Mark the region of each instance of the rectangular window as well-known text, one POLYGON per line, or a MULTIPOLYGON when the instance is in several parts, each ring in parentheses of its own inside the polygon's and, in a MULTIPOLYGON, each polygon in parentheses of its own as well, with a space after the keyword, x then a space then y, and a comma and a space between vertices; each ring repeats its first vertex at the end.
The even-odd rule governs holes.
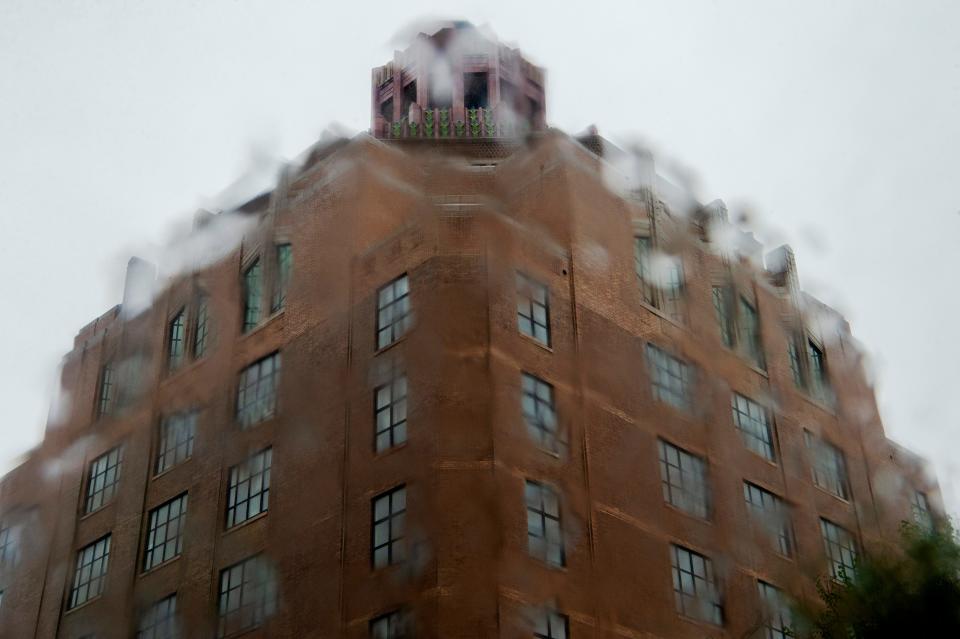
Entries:
POLYGON ((380 616, 371 620, 369 630, 370 639, 406 639, 411 636, 409 631, 408 616, 404 611, 397 610, 380 616))
POLYGON ((805 440, 812 457, 812 468, 814 484, 819 487, 844 500, 848 500, 850 495, 844 455, 840 449, 830 443, 812 435, 809 431, 804 431, 805 440))
POLYGON ((274 416, 276 407, 276 396, 279 380, 281 361, 280 353, 276 352, 255 362, 243 370, 240 377, 237 399, 237 417, 241 428, 246 428, 268 419, 274 416))
POLYGON ((757 580, 758 589, 761 605, 763 609, 763 618, 764 628, 763 639, 788 639, 795 636, 791 629, 793 623, 790 605, 783 591, 765 582, 757 580))
POLYGON ((761 525, 774 543, 774 547, 779 554, 788 557, 792 556, 793 550, 793 537, 788 506, 780 497, 752 483, 744 482, 744 496, 749 511, 755 522, 761 525))
POLYGON ((557 493, 549 487, 534 481, 527 480, 525 486, 525 497, 527 513, 528 549, 531 555, 553 566, 561 567, 565 565, 565 557, 561 521, 560 505, 557 493))
POLYGON ((177 639, 181 636, 179 627, 176 621, 176 611, 177 597, 175 593, 156 602, 148 608, 141 618, 136 635, 136 639, 177 639))
POLYGON ((260 319, 261 311, 261 301, 262 285, 261 266, 258 258, 243 272, 243 293, 244 299, 243 332, 246 332, 256 327, 260 319))
POLYGON ((657 347, 652 344, 647 344, 646 350, 648 367, 650 372, 653 396, 656 400, 667 403, 683 410, 689 410, 692 375, 689 365, 657 347))
POLYGON ((788 343, 788 353, 790 366, 793 379, 796 387, 801 389, 806 387, 801 359, 796 343, 791 337, 788 343))
POLYGON ((114 372, 111 364, 107 363, 101 370, 99 382, 99 387, 97 409, 98 416, 110 415, 112 409, 115 392, 114 372))
POLYGON ((569 624, 568 617, 552 609, 541 609, 536 614, 534 625, 534 637, 537 639, 567 639, 569 636, 569 624))
POLYGON ((407 376, 399 376, 389 383, 379 387, 375 391, 375 450, 379 453, 406 442, 407 438, 407 376))
POLYGON ((107 535, 83 548, 77 553, 74 576, 68 602, 68 609, 72 609, 98 596, 103 592, 108 566, 111 536, 107 535))
POLYGON ((190 411, 170 415, 162 420, 160 428, 157 457, 155 467, 155 474, 162 473, 190 458, 192 454, 196 429, 197 411, 190 411))
POLYGON ((409 292, 409 281, 406 274, 379 289, 377 295, 377 349, 383 348, 395 342, 403 336, 409 328, 412 320, 409 292))
POLYGON ((758 312, 745 298, 741 297, 740 302, 739 314, 740 344, 743 352, 748 359, 761 369, 765 367, 761 342, 760 328, 758 312))
POLYGON ((205 353, 207 348, 208 334, 209 329, 208 325, 209 321, 208 312, 208 299, 205 297, 201 297, 198 302, 194 327, 193 346, 193 356, 200 359, 205 353))
POLYGON ((406 491, 405 486, 401 486, 375 498, 372 503, 372 560, 374 568, 379 568, 402 562, 405 558, 404 534, 405 530, 406 504, 406 491))
POLYGON ((662 440, 658 440, 659 455, 663 496, 665 501, 692 515, 706 519, 709 513, 709 496, 705 463, 703 459, 662 440))
POLYGON ((712 289, 712 295, 713 303, 723 344, 728 347, 733 347, 735 343, 733 330, 732 311, 730 307, 730 292, 728 287, 724 286, 714 286, 712 289))
POLYGON ((186 313, 185 309, 181 309, 173 318, 169 323, 168 332, 168 366, 171 371, 177 369, 183 362, 185 352, 186 340, 186 313))
POLYGON ((635 269, 641 290, 641 298, 647 304, 655 308, 659 308, 657 290, 653 276, 651 261, 653 250, 652 239, 648 236, 634 236, 634 255, 635 269))
POLYGON ((522 410, 528 433, 541 447, 552 452, 559 452, 560 440, 557 421, 553 386, 527 373, 522 373, 522 410))
POLYGON ((115 447, 91 462, 89 469, 84 513, 90 513, 100 508, 112 499, 117 490, 122 463, 122 447, 115 447))
POLYGON ((276 276, 271 309, 274 312, 284 308, 293 264, 292 248, 289 243, 275 245, 275 268, 276 276))
POLYGON ((227 528, 230 528, 269 510, 270 473, 272 464, 272 448, 268 448, 253 455, 243 462, 230 468, 228 473, 227 528))
POLYGON ((926 494, 920 491, 913 490, 911 498, 911 507, 914 523, 922 530, 926 532, 932 531, 934 527, 934 521, 926 494))
POLYGON ((0 526, 0 566, 11 566, 17 563, 19 553, 19 526, 0 526))
POLYGON ((771 425, 770 425, 768 411, 761 405, 735 392, 731 397, 733 420, 735 425, 741 433, 747 448, 768 460, 772 462, 776 459, 771 425))
POLYGON ((821 519, 821 530, 825 545, 827 558, 828 558, 831 578, 840 581, 854 578, 854 569, 857 558, 857 549, 853 536, 845 529, 825 519, 821 519))
POLYGON ((186 523, 187 507, 187 494, 185 493, 173 499, 150 511, 146 545, 144 557, 144 571, 149 570, 182 554, 183 538, 183 531, 186 523))
POLYGON ((227 568, 220 572, 218 614, 219 612, 218 637, 224 638, 239 634, 260 626, 275 612, 277 596, 274 572, 264 555, 257 555, 227 568))
POLYGON ((663 310, 666 315, 676 322, 682 322, 684 318, 683 307, 683 290, 684 278, 682 262, 679 257, 673 256, 668 258, 664 256, 669 261, 666 265, 661 291, 663 302, 663 310))
POLYGON ((520 332, 547 346, 550 346, 549 306, 549 295, 547 287, 517 272, 516 277, 516 284, 518 323, 520 332))
POLYGON ((671 545, 671 554, 673 573, 673 586, 677 611, 683 615, 718 625, 723 624, 723 613, 718 590, 716 586, 710 559, 691 550, 675 545, 671 545))
POLYGON ((810 391, 817 397, 822 399, 826 398, 829 385, 823 352, 813 341, 807 340, 811 386, 810 391))

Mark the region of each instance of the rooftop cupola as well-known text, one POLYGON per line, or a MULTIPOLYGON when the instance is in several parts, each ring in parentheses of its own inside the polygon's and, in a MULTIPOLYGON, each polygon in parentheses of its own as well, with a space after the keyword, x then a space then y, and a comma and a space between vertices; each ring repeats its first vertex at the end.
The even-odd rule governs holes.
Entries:
POLYGON ((500 43, 495 37, 467 22, 445 22, 429 33, 421 32, 406 50, 395 52, 393 61, 372 70, 372 131, 376 138, 506 138, 522 136, 532 130, 542 130, 545 126, 544 70, 523 58, 519 51, 500 43))

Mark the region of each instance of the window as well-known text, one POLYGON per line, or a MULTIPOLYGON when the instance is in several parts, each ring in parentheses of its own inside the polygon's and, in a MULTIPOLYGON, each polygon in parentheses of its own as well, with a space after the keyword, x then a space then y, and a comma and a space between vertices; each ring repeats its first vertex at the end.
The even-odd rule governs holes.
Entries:
POLYGON ((792 615, 789 603, 783 591, 765 582, 757 580, 758 590, 763 612, 764 626, 763 639, 787 639, 795 636, 791 630, 792 622, 792 615))
POLYGON ((271 312, 275 312, 284 308, 293 264, 292 248, 289 243, 280 244, 275 247, 275 267, 276 277, 271 308, 271 312))
POLYGON ((220 574, 218 610, 219 614, 218 637, 223 638, 235 635, 260 626, 275 612, 277 595, 274 571, 264 556, 257 555, 222 570, 220 574))
POLYGON ((776 461, 775 452, 771 427, 767 410, 755 402, 735 392, 731 397, 733 420, 735 425, 740 431, 747 448, 770 461, 776 461))
POLYGON ((835 446, 823 440, 812 435, 808 430, 804 434, 807 446, 811 453, 813 460, 812 468, 814 484, 819 487, 844 500, 849 499, 849 488, 844 456, 842 452, 835 446))
POLYGON ((709 497, 706 473, 706 465, 703 459, 662 440, 658 440, 660 466, 663 496, 665 501, 692 515, 706 519, 709 513, 709 497))
POLYGON ((799 388, 804 388, 805 385, 800 355, 798 351, 797 346, 794 340, 790 339, 788 343, 788 353, 790 366, 792 375, 795 385, 799 388))
POLYGON ((681 259, 677 256, 658 255, 655 251, 653 240, 650 236, 634 236, 634 264, 641 291, 641 297, 644 303, 661 310, 674 321, 683 321, 682 297, 684 277, 681 259))
POLYGON ((244 301, 243 332, 246 332, 257 326, 259 321, 261 312, 261 295, 262 289, 261 266, 258 258, 243 272, 243 289, 244 301))
POLYGON ((111 536, 107 535, 80 550, 77 555, 74 576, 68 602, 68 609, 74 608, 98 596, 103 592, 108 566, 111 536))
POLYGON ((810 338, 790 337, 788 343, 788 352, 792 376, 796 387, 806 391, 814 398, 823 402, 829 403, 833 401, 823 349, 810 338))
POLYGON ((549 306, 549 298, 548 289, 543 285, 517 272, 516 277, 518 324, 520 332, 547 346, 550 346, 549 306))
POLYGON ((651 378, 653 395, 655 399, 685 410, 690 407, 690 395, 692 379, 692 373, 688 364, 672 356, 652 344, 648 344, 646 348, 647 360, 651 378))
POLYGON ((19 555, 19 542, 20 530, 19 526, 0 526, 0 566, 8 565, 13 565, 17 562, 19 555))
POLYGON ((375 450, 379 453, 406 442, 407 438, 407 381, 406 376, 399 376, 389 383, 379 387, 375 391, 375 450))
POLYGON ((525 486, 525 497, 527 513, 528 549, 531 555, 553 566, 561 567, 565 565, 564 545, 562 531, 559 498, 555 491, 540 483, 527 480, 525 486))
POLYGON ((180 635, 179 628, 176 622, 176 610, 177 598, 175 593, 154 603, 141 618, 136 635, 137 639, 177 639, 180 635))
POLYGON ((380 288, 377 295, 377 348, 383 348, 393 343, 402 337, 410 327, 411 321, 408 275, 403 275, 392 282, 380 288))
POLYGON ((807 344, 809 360, 811 391, 816 397, 825 398, 826 392, 829 387, 823 351, 813 341, 808 340, 807 344))
POLYGON ((108 363, 102 367, 100 376, 97 409, 98 416, 110 415, 112 409, 115 392, 114 372, 111 364, 108 363))
POLYGON ((711 560, 695 552, 673 544, 671 548, 673 575, 673 586, 677 611, 683 615, 719 625, 723 622, 722 608, 713 573, 711 560))
POLYGON ((488 108, 488 76, 486 72, 470 72, 464 74, 464 106, 466 109, 477 108, 488 108))
MULTIPOLYGON (((926 532, 932 531, 934 527, 934 521, 926 494, 922 492, 914 490, 911 497, 911 509, 914 522, 922 530, 926 532)), ((0 552, 0 558, 2 558, 2 552, 0 552)))
POLYGON ((167 416, 161 423, 160 427, 158 451, 155 467, 156 474, 162 473, 190 458, 192 454, 195 436, 197 415, 196 410, 167 416))
POLYGON ((374 568, 379 568, 402 562, 405 558, 404 537, 406 509, 406 490, 403 485, 375 498, 372 504, 373 524, 372 541, 372 559, 374 568))
POLYGON ((168 366, 170 370, 175 370, 182 364, 185 352, 186 338, 185 334, 186 328, 186 313, 185 309, 181 309, 170 322, 168 330, 168 366))
POLYGON ((90 463, 87 485, 87 492, 84 512, 89 513, 99 509, 115 495, 119 480, 122 461, 122 447, 116 447, 95 459, 90 463))
POLYGON ((793 537, 788 506, 780 497, 752 483, 744 482, 744 497, 750 513, 754 520, 761 525, 770 536, 778 553, 787 557, 793 556, 793 537))
POLYGON ((759 314, 755 306, 744 296, 737 296, 734 287, 729 285, 712 286, 712 299, 722 342, 727 347, 736 350, 758 368, 765 369, 765 360, 762 345, 759 314))
POLYGON ((857 551, 855 542, 852 535, 845 529, 825 519, 821 519, 821 530, 825 545, 831 577, 838 581, 842 581, 853 578, 855 565, 857 558, 857 551))
POLYGON ((201 297, 198 302, 194 328, 193 345, 193 356, 198 359, 205 354, 207 347, 209 327, 208 306, 208 299, 205 297, 201 297))
POLYGON ((540 446, 552 452, 559 452, 560 441, 554 401, 554 391, 551 385, 527 373, 522 373, 522 410, 528 433, 540 446))
POLYGON ((739 339, 741 347, 746 357, 760 368, 765 367, 761 342, 759 319, 757 311, 745 298, 741 297, 739 301, 739 326, 740 332, 739 339))
POLYGON ((280 353, 276 352, 255 362, 242 371, 240 378, 237 399, 237 417, 241 427, 246 428, 273 417, 275 413, 276 403, 276 395, 279 379, 281 362, 280 353))
POLYGON ((173 499, 150 511, 147 538, 144 559, 144 571, 149 570, 180 555, 182 551, 183 541, 183 531, 186 522, 187 506, 187 494, 185 493, 173 499))
POLYGON ((370 635, 371 639, 406 639, 410 636, 409 631, 408 615, 403 612, 398 610, 380 616, 370 621, 370 635))
POLYGON ((537 639, 567 639, 569 636, 569 626, 568 617, 557 612, 551 609, 541 609, 537 614, 534 625, 534 637, 537 639))
POLYGON ((732 322, 732 313, 730 309, 729 288, 724 286, 713 286, 712 291, 713 304, 716 314, 722 340, 725 346, 729 347, 733 347, 735 343, 732 322))
POLYGON ((227 528, 231 528, 261 513, 268 511, 269 504, 270 476, 272 461, 272 448, 268 448, 253 455, 243 462, 230 468, 228 475, 227 528))

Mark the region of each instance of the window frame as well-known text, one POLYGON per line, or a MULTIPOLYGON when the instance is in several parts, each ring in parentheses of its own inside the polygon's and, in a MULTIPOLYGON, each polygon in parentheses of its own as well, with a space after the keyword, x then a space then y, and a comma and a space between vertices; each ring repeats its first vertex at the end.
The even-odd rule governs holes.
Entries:
POLYGON ((217 585, 217 639, 224 639, 242 634, 263 626, 276 612, 278 587, 274 570, 263 553, 258 553, 230 565, 220 570, 217 585), (239 570, 239 583, 234 588, 232 579, 234 570, 239 570), (230 610, 231 594, 236 591, 237 606, 230 610), (232 627, 230 615, 236 615, 241 621, 238 626, 232 627), (245 611, 252 611, 249 622, 244 622, 245 611), (257 579, 248 578, 248 570, 257 579), (247 588, 254 592, 247 597, 247 588))
POLYGON ((675 409, 690 413, 693 407, 694 375, 694 367, 689 362, 674 355, 669 351, 649 341, 645 346, 644 354, 646 359, 651 391, 654 401, 671 406, 675 409), (679 380, 679 392, 674 388, 675 384, 665 384, 659 374, 663 370, 666 376, 672 380, 679 380), (670 370, 671 366, 679 368, 679 375, 670 370), (664 362, 665 366, 659 364, 664 362))
POLYGON ((171 316, 167 323, 167 341, 166 355, 168 372, 172 373, 178 370, 186 363, 187 349, 188 316, 187 307, 183 306, 171 316))
POLYGON ((96 415, 98 419, 110 416, 116 403, 117 392, 114 366, 111 359, 102 365, 98 376, 97 389, 96 415))
POLYGON ((267 446, 228 468, 227 473, 227 481, 225 519, 225 530, 229 531, 248 522, 266 515, 269 511, 269 504, 272 464, 272 446, 267 446), (257 511, 251 515, 250 503, 256 499, 258 504, 257 511), (246 486, 243 498, 241 500, 241 486, 246 486), (242 507, 244 515, 241 519, 237 515, 242 507), (250 488, 255 485, 259 487, 254 493, 250 488))
POLYGON ((124 444, 117 444, 91 460, 87 466, 82 515, 85 516, 98 511, 111 504, 117 493, 122 472, 124 452, 124 444), (100 460, 105 460, 106 466, 100 471, 94 472, 94 467, 100 460), (96 479, 101 476, 105 476, 103 486, 96 488, 96 479), (108 483, 106 477, 112 468, 113 472, 112 480, 108 483), (116 453, 116 462, 110 465, 110 456, 116 453))
POLYGON ((710 520, 712 504, 707 459, 658 437, 658 457, 661 481, 661 486, 664 502, 692 516, 706 520, 710 520), (691 478, 692 482, 699 482, 702 490, 698 493, 687 485, 686 478, 691 478), (671 452, 675 453, 677 463, 673 463, 669 456, 671 452), (677 485, 672 480, 678 473, 681 484, 677 485), (689 470, 684 468, 685 460, 692 466, 689 470), (670 472, 672 468, 677 469, 675 474, 670 472))
POLYGON ((195 443, 199 410, 194 409, 170 413, 161 417, 157 430, 156 451, 153 457, 153 476, 157 477, 169 471, 192 458, 195 443), (166 463, 168 456, 172 461, 166 463), (173 433, 174 429, 179 432, 173 433))
POLYGON ((241 334, 248 334, 259 326, 263 318, 263 268, 260 257, 256 255, 247 262, 241 272, 242 315, 241 334))
POLYGON ((195 306, 195 310, 191 324, 192 328, 192 334, 190 337, 190 349, 191 355, 194 360, 198 360, 204 357, 209 347, 208 341, 210 334, 210 326, 209 305, 210 299, 208 295, 202 293, 196 296, 195 306))
POLYGON ((400 341, 411 329, 412 317, 412 293, 409 274, 405 272, 377 289, 375 299, 376 303, 375 328, 374 342, 376 352, 387 348, 400 341), (395 318, 393 309, 398 305, 404 307, 399 311, 403 314, 395 318), (389 310, 389 322, 383 323, 383 314, 389 310), (381 342, 381 334, 390 334, 388 341, 381 342), (384 294, 389 291, 390 300, 383 301, 384 294), (398 295, 397 290, 402 283, 403 292, 398 295))
POLYGON ((241 430, 246 430, 276 417, 278 413, 279 395, 279 389, 282 359, 280 350, 276 350, 255 360, 241 369, 238 378, 235 414, 235 418, 241 430), (269 378, 268 384, 272 386, 267 397, 261 397, 260 386, 269 378), (256 368, 256 379, 253 384, 247 378, 250 372, 256 368), (263 367, 268 360, 272 363, 268 374, 262 373, 263 367), (252 394, 253 399, 247 401, 247 394, 252 394))
POLYGON ((740 434, 746 449, 773 464, 778 464, 778 456, 776 431, 771 409, 741 393, 734 391, 731 395, 731 408, 733 424, 740 434), (762 421, 757 419, 752 413, 753 408, 757 410, 762 417, 762 421))
POLYGON ((109 558, 111 549, 112 533, 108 533, 81 547, 76 552, 70 587, 67 600, 67 611, 72 610, 91 602, 102 596, 105 590, 109 567, 109 558), (80 582, 88 565, 90 567, 86 581, 80 582), (92 566, 98 564, 100 568, 99 574, 94 575, 92 566), (78 594, 81 588, 86 588, 84 597, 81 601, 78 594), (95 592, 91 595, 92 587, 90 585, 96 583, 95 592), (90 560, 86 561, 86 554, 89 550, 90 560))
POLYGON ((398 374, 387 382, 376 387, 373 394, 374 412, 374 440, 373 445, 375 454, 382 454, 405 444, 408 440, 409 384, 406 374, 398 374), (386 415, 386 426, 381 429, 381 415, 386 415), (381 448, 381 440, 382 436, 386 436, 386 445, 381 448), (381 398, 385 397, 387 401, 381 405, 381 398), (397 410, 397 405, 402 406, 402 411, 397 410), (397 416, 401 411, 402 417, 397 416))
POLYGON ((766 528, 765 532, 771 537, 775 552, 783 557, 794 558, 796 544, 789 504, 780 496, 755 483, 744 479, 744 499, 749 514, 754 521, 758 520, 766 528), (755 495, 759 496, 760 500, 759 504, 751 498, 755 495), (771 521, 777 524, 772 526, 771 521))
POLYGON ((852 488, 850 484, 848 468, 844 451, 838 446, 824 438, 814 434, 808 430, 804 430, 805 443, 811 459, 811 473, 814 486, 843 501, 848 502, 852 499, 852 488), (836 472, 835 483, 837 490, 820 478, 823 473, 828 475, 832 472, 830 467, 819 462, 825 453, 829 453, 836 472))
POLYGON ((515 278, 516 285, 515 292, 516 299, 518 331, 523 335, 548 348, 552 348, 550 301, 550 290, 548 285, 544 284, 520 271, 515 271, 515 278), (542 321, 538 319, 537 309, 542 309, 542 321), (542 331, 543 339, 538 335, 538 328, 542 331), (521 304, 529 313, 527 314, 521 308, 521 304), (526 331, 524 321, 529 327, 526 331))
POLYGON ((763 613, 764 639, 789 639, 795 636, 792 631, 793 623, 793 617, 792 612, 787 602, 786 592, 780 588, 760 579, 757 579, 758 595, 762 607, 767 608, 763 613))
POLYGON ((410 615, 406 610, 401 608, 386 612, 370 619, 368 626, 370 639, 406 639, 410 636, 410 615), (378 630, 377 626, 383 623, 387 624, 386 634, 378 634, 378 630))
POLYGON ((273 288, 270 310, 272 315, 285 309, 287 296, 293 268, 293 261, 292 244, 286 240, 274 243, 274 260, 273 265, 274 269, 273 288))
POLYGON ((537 611, 538 617, 534 625, 533 637, 536 639, 569 639, 570 635, 569 630, 569 617, 561 613, 553 607, 546 607, 537 611), (559 633, 554 631, 559 629, 559 633), (540 632, 541 628, 544 632, 540 632))
POLYGON ((853 533, 844 527, 824 517, 820 517, 820 525, 821 535, 825 548, 825 554, 828 564, 830 576, 833 580, 841 582, 845 579, 853 579, 860 552, 859 545, 853 533), (841 536, 846 539, 831 539, 828 530, 841 536), (850 564, 846 563, 846 558, 844 551, 850 556, 850 564), (839 550, 839 556, 835 556, 834 549, 839 550), (845 540, 850 545, 842 545, 845 540))
POLYGON ((689 548, 675 543, 670 543, 675 611, 682 616, 718 626, 724 626, 724 606, 713 567, 711 558, 689 548), (697 608, 705 607, 697 602, 705 602, 713 613, 709 618, 697 608), (699 559, 703 568, 698 575, 695 559, 699 559), (686 553, 686 566, 682 566, 681 553, 686 553), (688 582, 693 587, 692 592, 688 592, 684 585, 688 582), (706 592, 701 593, 697 585, 702 582, 702 589, 706 592), (684 574, 692 575, 688 580, 684 580, 684 574), (688 605, 688 599, 692 599, 688 605))
POLYGON ((149 510, 146 519, 147 523, 145 531, 143 559, 141 569, 143 573, 149 572, 178 558, 182 555, 185 536, 184 531, 187 521, 188 504, 188 491, 184 492, 164 502, 149 510), (177 509, 177 515, 171 515, 175 504, 177 509), (173 547, 170 555, 167 554, 171 543, 173 547), (161 513, 166 517, 162 522, 161 513), (156 557, 159 550, 159 559, 156 557), (173 532, 173 538, 169 535, 173 532))
POLYGON ((563 529, 563 510, 560 493, 551 486, 540 481, 525 479, 524 490, 524 498, 526 509, 528 554, 553 568, 564 568, 566 564, 566 553, 563 529), (538 521, 539 533, 536 526, 531 530, 532 520, 538 521), (547 497, 551 499, 556 508, 550 508, 547 497), (548 525, 552 522, 553 526, 548 525))
POLYGON ((671 254, 660 251, 670 263, 666 272, 658 275, 652 265, 652 259, 659 250, 659 242, 654 231, 635 229, 633 235, 634 271, 639 284, 641 302, 646 306, 654 309, 675 323, 681 324, 685 322, 685 294, 686 286, 683 254, 671 254))
POLYGON ((521 416, 526 427, 527 433, 539 447, 553 454, 559 454, 566 443, 559 420, 556 398, 556 390, 553 385, 539 377, 525 371, 521 371, 521 416), (552 430, 543 418, 544 415, 551 416, 554 424, 552 430), (540 389, 547 393, 547 399, 541 396, 540 389), (532 401, 533 412, 527 410, 532 401))
POLYGON ((137 623, 136 639, 174 639, 181 636, 179 624, 177 622, 177 593, 175 592, 153 602, 140 616, 137 623))
POLYGON ((373 571, 404 563, 406 559, 406 524, 407 502, 407 484, 401 484, 393 488, 375 495, 371 500, 371 525, 370 532, 371 564, 373 571), (381 543, 377 542, 377 526, 386 524, 386 539, 381 543), (386 516, 378 516, 378 505, 386 500, 386 516), (402 505, 395 507, 395 497, 402 494, 402 505), (385 560, 381 560, 378 551, 386 549, 385 560))

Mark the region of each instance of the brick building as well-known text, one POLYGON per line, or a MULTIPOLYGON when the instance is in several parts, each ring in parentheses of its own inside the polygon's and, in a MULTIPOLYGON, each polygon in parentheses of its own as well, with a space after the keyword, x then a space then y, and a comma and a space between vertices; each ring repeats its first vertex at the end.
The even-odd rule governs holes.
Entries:
POLYGON ((781 637, 789 597, 813 597, 815 578, 848 569, 858 553, 893 542, 902 519, 932 524, 941 508, 936 486, 921 473, 922 461, 886 439, 858 348, 841 316, 798 290, 795 260, 786 246, 763 257, 760 244, 728 222, 722 202, 700 205, 658 175, 649 156, 621 151, 593 132, 577 139, 544 126, 543 71, 467 24, 457 23, 423 36, 372 75, 372 133, 316 145, 268 191, 230 212, 198 215, 193 234, 202 248, 239 220, 243 236, 216 258, 172 277, 156 277, 152 265, 131 259, 123 303, 81 329, 61 368, 69 405, 50 420, 44 440, 0 485, 0 634, 4 637, 503 637, 781 637))

